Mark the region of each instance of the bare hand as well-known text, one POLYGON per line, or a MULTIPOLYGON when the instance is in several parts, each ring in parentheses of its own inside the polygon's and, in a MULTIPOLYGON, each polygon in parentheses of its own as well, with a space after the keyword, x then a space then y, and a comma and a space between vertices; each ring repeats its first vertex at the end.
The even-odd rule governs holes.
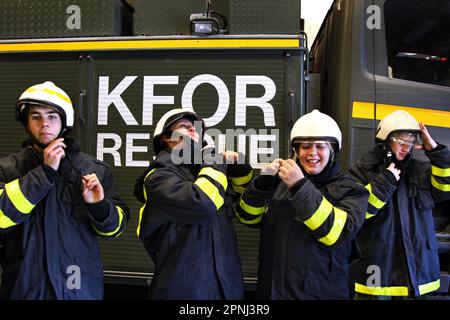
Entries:
POLYGON ((388 170, 394 175, 397 181, 399 181, 401 172, 402 171, 396 168, 394 163, 391 163, 387 169, 388 170))
POLYGON ((85 202, 88 203, 97 203, 103 200, 104 198, 104 191, 102 186, 100 182, 95 173, 91 174, 89 174, 82 177, 83 191, 82 195, 85 202))
POLYGON ((419 124, 420 130, 420 134, 423 142, 422 146, 419 146, 414 149, 423 149, 426 151, 430 151, 437 147, 437 144, 431 136, 425 126, 423 122, 420 122, 419 124))
POLYGON ((291 187, 300 180, 304 178, 304 175, 300 168, 295 162, 294 160, 290 159, 286 160, 280 160, 280 167, 278 173, 279 176, 289 188, 291 187))
POLYGON ((223 154, 223 160, 228 164, 233 164, 238 162, 239 155, 237 152, 231 151, 225 151, 223 154))
POLYGON ((275 160, 268 164, 264 166, 261 170, 261 175, 268 175, 275 176, 278 172, 280 167, 280 163, 281 159, 275 159, 275 160))
POLYGON ((64 149, 67 146, 63 143, 64 139, 65 138, 58 138, 51 142, 43 151, 44 160, 44 164, 48 165, 56 171, 59 167, 61 159, 65 156, 65 152, 64 149))

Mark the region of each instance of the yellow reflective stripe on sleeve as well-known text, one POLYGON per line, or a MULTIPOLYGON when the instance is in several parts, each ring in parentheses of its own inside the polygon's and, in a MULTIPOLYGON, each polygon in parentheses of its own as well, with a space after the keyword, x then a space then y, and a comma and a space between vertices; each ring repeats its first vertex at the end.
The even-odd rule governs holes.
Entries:
POLYGON ((241 217, 238 212, 236 212, 236 216, 239 221, 244 224, 250 225, 259 223, 262 219, 262 215, 260 215, 254 219, 252 220, 247 220, 241 217))
POLYGON ((15 180, 6 184, 5 185, 5 189, 8 196, 10 200, 15 207, 18 211, 24 214, 27 214, 31 212, 35 206, 35 204, 33 204, 27 200, 27 199, 22 192, 20 188, 19 182, 19 178, 15 180))
POLYGON ((227 178, 223 173, 210 167, 204 167, 206 168, 202 168, 199 173, 198 176, 205 175, 211 178, 221 184, 224 189, 225 190, 226 190, 228 185, 227 178))
POLYGON ((334 220, 333 225, 329 233, 325 236, 319 239, 318 241, 328 246, 335 244, 341 234, 346 222, 347 218, 347 212, 338 208, 334 207, 334 220))
POLYGON ((240 207, 247 213, 251 215, 259 215, 263 214, 266 210, 266 208, 265 206, 261 207, 256 207, 249 205, 241 198, 239 204, 240 207))
MULTIPOLYGON (((145 208, 146 204, 145 202, 141 208, 140 208, 139 212, 138 223, 136 231, 137 237, 139 237, 140 233, 140 229, 142 218, 143 212, 145 208)), ((155 168, 148 172, 143 181, 144 181, 143 186, 143 193, 145 201, 147 201, 147 196, 145 186, 144 184, 146 179, 148 178, 150 174, 154 172, 157 169, 155 168)))
POLYGON ((408 296, 408 288, 405 286, 380 287, 371 286, 367 286, 357 283, 355 283, 355 292, 371 295, 386 296, 408 296))
POLYGON ((223 205, 224 201, 223 197, 221 196, 218 188, 212 183, 207 179, 203 177, 201 177, 196 180, 194 184, 198 186, 211 200, 215 205, 217 209, 217 210, 223 205))
POLYGON ((233 190, 238 193, 241 194, 245 191, 245 187, 240 186, 232 184, 231 185, 233 190))
POLYGON ((433 291, 438 290, 440 287, 440 279, 437 280, 426 284, 420 285, 418 286, 420 295, 426 294, 433 291))
POLYGON ((253 175, 253 171, 251 170, 246 176, 238 177, 230 177, 232 184, 239 185, 237 186, 243 185, 251 181, 253 175))
MULTIPOLYGON (((102 232, 98 230, 95 226, 93 226, 94 230, 99 234, 105 236, 111 236, 118 232, 120 230, 122 223, 124 215, 123 211, 120 207, 116 206, 115 207, 119 216, 119 222, 117 227, 114 231, 110 232, 102 232)), ((120 233, 116 235, 116 237, 120 235, 120 233)))
POLYGON ((322 197, 322 200, 320 205, 310 218, 303 222, 312 230, 315 230, 323 224, 323 223, 328 217, 331 213, 333 208, 332 204, 324 197, 322 197))
POLYGON ((365 219, 369 219, 375 216, 374 214, 370 214, 369 212, 366 212, 365 219))
POLYGON ((0 197, 3 193, 4 189, 0 189, 0 197))
POLYGON ((441 168, 434 166, 432 166, 432 174, 441 177, 450 177, 450 168, 441 168))
POLYGON ((450 191, 450 184, 441 184, 433 177, 435 176, 431 176, 431 184, 437 189, 446 192, 450 191))
POLYGON ((369 184, 364 187, 369 191, 370 194, 368 202, 373 206, 378 209, 380 209, 387 203, 382 201, 372 193, 372 190, 370 182, 369 184))
POLYGON ((13 221, 7 216, 6 216, 2 210, 0 210, 0 229, 4 229, 13 226, 18 224, 13 221))

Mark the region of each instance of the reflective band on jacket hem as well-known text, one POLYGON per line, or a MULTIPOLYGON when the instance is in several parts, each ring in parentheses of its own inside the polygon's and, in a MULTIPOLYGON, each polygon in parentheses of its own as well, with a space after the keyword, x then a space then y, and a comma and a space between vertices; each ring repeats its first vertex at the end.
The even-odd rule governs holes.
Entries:
POLYGON ((221 172, 210 167, 206 167, 201 169, 198 175, 199 176, 205 175, 211 178, 221 184, 225 191, 227 188, 228 184, 227 177, 221 172))
POLYGON ((255 224, 259 223, 262 219, 262 215, 260 215, 256 218, 252 220, 247 220, 241 217, 238 212, 236 212, 236 216, 238 220, 239 221, 244 224, 255 224))
POLYGON ((18 211, 24 214, 27 214, 31 212, 35 206, 35 205, 28 201, 22 192, 20 188, 19 182, 19 178, 15 180, 6 184, 5 185, 5 189, 9 199, 18 211))
MULTIPOLYGON (((355 283, 355 291, 359 293, 367 294, 371 295, 388 296, 408 296, 408 288, 405 286, 380 287, 365 286, 359 283, 355 283)), ((426 284, 418 285, 420 296, 436 290, 440 289, 440 279, 426 284)))
POLYGON ((384 287, 367 286, 357 283, 355 283, 355 292, 371 295, 386 296, 408 296, 408 289, 406 286, 402 286, 384 287))
POLYGON ((434 166, 432 166, 432 174, 441 177, 450 177, 450 168, 441 168, 434 166))
POLYGON ((320 205, 310 218, 305 221, 304 220, 304 224, 308 226, 311 230, 315 230, 321 226, 331 213, 333 208, 332 204, 324 197, 322 197, 322 200, 320 205))
MULTIPOLYGON (((115 207, 119 216, 119 222, 117 227, 114 231, 105 233, 100 231, 94 226, 93 226, 96 232, 101 235, 105 236, 109 236, 113 235, 119 231, 122 224, 123 217, 124 215, 123 211, 120 207, 116 206, 115 207)), ((116 235, 116 237, 121 234, 120 233, 116 235)))
POLYGON ((320 242, 328 246, 335 244, 341 234, 346 222, 347 218, 347 213, 344 211, 338 208, 334 207, 334 220, 333 225, 329 233, 325 236, 319 239, 320 242))
POLYGON ((256 207, 249 205, 241 198, 239 204, 240 207, 247 213, 251 215, 259 215, 263 214, 266 210, 266 208, 265 206, 261 207, 256 207))
POLYGON ((7 216, 6 216, 2 210, 0 210, 0 229, 4 229, 13 226, 18 224, 13 221, 7 216))
POLYGON ((203 177, 201 177, 196 180, 194 184, 198 186, 211 200, 215 205, 217 209, 217 210, 223 205, 224 201, 223 197, 221 196, 218 188, 211 182, 207 179, 203 177))
POLYGON ((450 184, 441 184, 433 177, 435 176, 431 176, 431 184, 437 189, 446 192, 450 191, 450 184))
POLYGON ((382 201, 372 193, 372 190, 370 182, 369 184, 364 187, 370 192, 370 194, 368 202, 373 206, 378 209, 381 209, 386 203, 382 201))
POLYGON ((230 177, 232 184, 239 185, 243 185, 251 181, 253 175, 253 171, 251 170, 246 176, 240 177, 230 177))
POLYGON ((426 284, 420 285, 419 286, 419 293, 422 295, 439 289, 440 287, 440 279, 437 280, 426 284))

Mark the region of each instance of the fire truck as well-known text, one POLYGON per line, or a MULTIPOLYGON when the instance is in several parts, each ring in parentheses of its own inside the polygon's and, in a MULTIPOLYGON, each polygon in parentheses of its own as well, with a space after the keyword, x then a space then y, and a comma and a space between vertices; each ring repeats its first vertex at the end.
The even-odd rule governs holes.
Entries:
MULTIPOLYGON (((175 108, 192 109, 206 120, 206 135, 219 151, 230 148, 245 153, 255 169, 260 168, 268 157, 289 157, 289 134, 295 119, 316 108, 334 117, 343 131, 343 150, 340 156, 345 169, 373 145, 376 125, 381 118, 394 109, 403 108, 424 122, 438 142, 450 145, 449 31, 450 11, 446 1, 364 0, 336 0, 331 7, 310 50, 307 36, 302 30, 300 0, 206 0, 161 1, 151 0, 11 0, 0 4, 0 134, 0 157, 17 151, 26 135, 21 124, 13 121, 15 104, 22 91, 32 85, 50 80, 65 90, 73 101, 76 114, 74 136, 81 141, 82 150, 110 164, 120 193, 129 206, 132 213, 127 230, 116 240, 101 240, 107 298, 117 296, 118 288, 131 288, 123 298, 142 297, 152 277, 153 264, 136 236, 139 205, 132 192, 135 181, 153 158, 152 137, 155 125, 162 115, 175 108)), ((257 279, 259 231, 236 224, 246 290, 251 294, 257 279)), ((449 204, 443 204, 436 213, 440 226, 442 264, 444 295, 450 247, 446 241, 446 218, 450 214, 449 204)))

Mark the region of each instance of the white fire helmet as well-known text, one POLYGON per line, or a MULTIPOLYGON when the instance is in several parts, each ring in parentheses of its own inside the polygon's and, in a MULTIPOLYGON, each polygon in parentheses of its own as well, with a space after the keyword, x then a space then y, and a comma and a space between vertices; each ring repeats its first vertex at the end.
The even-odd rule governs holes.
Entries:
POLYGON ((172 124, 173 124, 177 121, 185 118, 189 120, 194 124, 197 122, 201 122, 202 126, 202 133, 205 128, 204 120, 194 112, 178 108, 179 109, 174 109, 168 112, 161 117, 157 124, 155 128, 153 139, 153 146, 155 154, 157 154, 165 147, 161 140, 161 135, 168 135, 170 134, 169 130, 172 124))
POLYGON ((417 120, 410 114, 406 111, 402 110, 396 110, 383 118, 380 122, 377 129, 376 139, 379 140, 384 141, 388 138, 391 133, 398 131, 419 132, 420 130, 419 124, 417 120))
POLYGON ((336 151, 340 150, 342 146, 342 134, 335 120, 326 114, 322 113, 318 110, 314 110, 309 113, 304 115, 297 120, 294 125, 291 132, 291 144, 298 140, 303 140, 312 139, 317 140, 321 139, 325 140, 329 140, 336 143, 338 147, 336 151))
POLYGON ((48 107, 53 109, 59 113, 62 119, 62 129, 72 129, 74 122, 74 109, 70 98, 67 93, 50 81, 46 81, 46 82, 32 86, 25 90, 21 95, 16 105, 16 120, 20 121, 25 124, 27 123, 27 109, 29 105, 38 105, 48 107))

